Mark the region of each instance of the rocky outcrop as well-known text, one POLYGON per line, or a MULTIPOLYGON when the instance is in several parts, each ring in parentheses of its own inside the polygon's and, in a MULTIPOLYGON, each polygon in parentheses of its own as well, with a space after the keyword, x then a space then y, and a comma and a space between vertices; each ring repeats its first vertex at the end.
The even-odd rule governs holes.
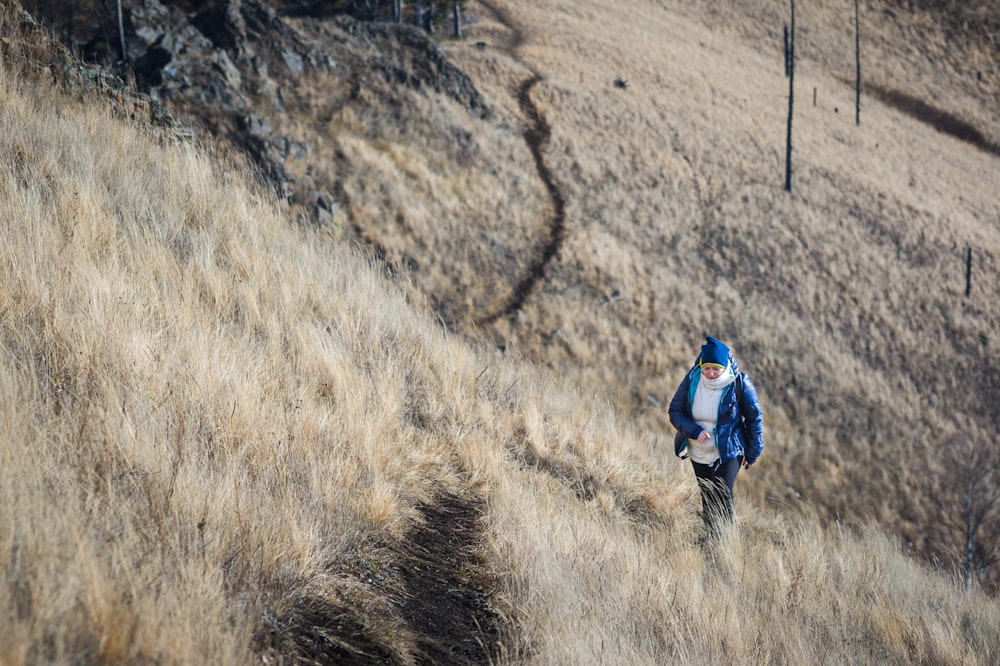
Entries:
MULTIPOLYGON (((70 88, 83 86, 103 92, 121 114, 153 125, 168 126, 173 134, 188 138, 194 134, 211 135, 246 155, 281 197, 300 206, 308 217, 322 224, 330 221, 338 208, 335 198, 336 184, 300 172, 318 150, 305 138, 294 136, 296 124, 311 122, 298 114, 315 96, 329 94, 363 106, 366 91, 401 107, 400 88, 452 98, 474 115, 486 117, 490 110, 467 76, 451 64, 429 35, 412 26, 361 22, 345 16, 287 19, 266 0, 217 0, 197 4, 186 0, 127 0, 124 4, 124 54, 117 34, 108 37, 107 24, 118 22, 107 6, 83 5, 65 0, 53 0, 26 6, 58 25, 74 15, 73 29, 64 36, 69 45, 57 47, 60 63, 44 63, 70 88), (340 91, 316 91, 313 84, 317 77, 344 88, 340 91), (298 176, 288 166, 294 162, 300 165, 298 176), (125 85, 124 80, 134 76, 136 86, 125 85)), ((0 46, 6 59, 21 57, 29 64, 44 61, 42 44, 51 44, 51 29, 43 29, 15 0, 15 6, 34 36, 7 38, 0 46)))
POLYGON ((292 27, 272 6, 260 0, 218 0, 194 14, 183 11, 179 5, 166 0, 136 0, 130 4, 126 25, 128 54, 139 86, 153 99, 246 153, 281 196, 304 208, 314 220, 323 223, 337 207, 328 185, 306 178, 297 179, 285 166, 292 160, 308 157, 310 145, 275 129, 294 109, 289 97, 292 89, 308 87, 312 74, 336 69, 344 85, 363 86, 375 76, 389 86, 401 86, 451 97, 476 115, 486 116, 490 109, 466 75, 449 63, 432 38, 411 26, 363 23, 347 17, 310 20, 325 22, 323 38, 292 27))
POLYGON ((82 61, 73 55, 67 47, 52 38, 51 31, 41 24, 15 0, 9 8, 12 17, 7 24, 7 31, 0 40, 0 59, 15 65, 30 76, 44 76, 55 81, 65 90, 75 94, 96 95, 106 101, 114 113, 137 124, 161 133, 171 140, 186 140, 192 138, 192 130, 177 121, 163 105, 129 85, 107 68, 82 61))
POLYGON ((371 45, 374 51, 367 59, 370 70, 376 72, 388 82, 403 84, 416 90, 427 89, 446 96, 459 102, 471 112, 482 117, 491 115, 488 105, 465 74, 449 62, 435 42, 419 29, 409 26, 381 23, 365 23, 344 17, 336 19, 336 24, 350 37, 371 45))
POLYGON ((293 179, 283 166, 292 151, 304 149, 287 138, 274 133, 268 120, 254 110, 263 101, 279 112, 282 108, 278 80, 290 76, 301 76, 307 67, 329 66, 316 49, 299 38, 298 34, 284 23, 271 7, 256 1, 231 0, 213 4, 192 16, 173 4, 152 0, 136 0, 130 7, 127 24, 129 60, 133 61, 137 82, 151 97, 241 149, 256 163, 281 196, 290 197, 295 189, 293 179))

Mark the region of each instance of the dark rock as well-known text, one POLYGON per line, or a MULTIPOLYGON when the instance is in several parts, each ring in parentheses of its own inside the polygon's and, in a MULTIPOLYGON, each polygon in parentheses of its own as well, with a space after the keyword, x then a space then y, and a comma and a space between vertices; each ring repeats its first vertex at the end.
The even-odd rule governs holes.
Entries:
POLYGON ((373 58, 370 65, 388 81, 397 82, 417 90, 428 89, 447 96, 464 105, 470 112, 483 118, 489 117, 491 112, 486 102, 467 75, 450 62, 433 39, 420 29, 407 25, 362 23, 348 17, 338 17, 337 21, 348 34, 365 37, 376 47, 381 55, 373 58))
POLYGON ((215 48, 224 49, 239 50, 246 41, 246 24, 240 12, 240 4, 238 0, 228 1, 224 0, 213 4, 196 15, 191 21, 194 26, 211 41, 215 48))
MULTIPOLYGON (((426 94, 444 95, 458 102, 474 115, 488 117, 490 109, 469 78, 451 63, 430 36, 413 26, 361 22, 346 16, 293 23, 284 19, 266 0, 210 0, 201 4, 184 0, 130 0, 126 17, 126 46, 137 84, 152 100, 173 107, 185 122, 202 127, 247 155, 278 194, 318 218, 334 217, 338 205, 326 191, 336 191, 336 183, 298 183, 289 170, 289 162, 304 159, 312 149, 302 141, 282 133, 310 93, 305 78, 312 70, 337 71, 331 79, 344 87, 332 94, 353 104, 370 94, 382 96, 389 105, 401 103, 400 87, 426 94)), ((92 60, 109 63, 116 59, 116 48, 100 38, 91 41, 88 53, 92 60)), ((475 138, 468 133, 455 136, 459 154, 472 155, 476 149, 475 138)))
POLYGON ((137 76, 147 80, 156 82, 157 85, 162 82, 162 69, 168 65, 172 58, 172 54, 167 50, 161 47, 158 43, 153 43, 141 57, 134 62, 134 70, 137 76))

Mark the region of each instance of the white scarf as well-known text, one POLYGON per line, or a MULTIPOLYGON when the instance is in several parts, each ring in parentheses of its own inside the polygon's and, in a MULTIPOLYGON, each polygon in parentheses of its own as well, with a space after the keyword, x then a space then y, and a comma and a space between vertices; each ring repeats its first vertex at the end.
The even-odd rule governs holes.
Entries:
POLYGON ((700 377, 701 384, 707 388, 713 390, 718 390, 724 388, 735 381, 735 376, 732 371, 731 367, 728 364, 722 374, 714 380, 710 380, 702 374, 700 377))

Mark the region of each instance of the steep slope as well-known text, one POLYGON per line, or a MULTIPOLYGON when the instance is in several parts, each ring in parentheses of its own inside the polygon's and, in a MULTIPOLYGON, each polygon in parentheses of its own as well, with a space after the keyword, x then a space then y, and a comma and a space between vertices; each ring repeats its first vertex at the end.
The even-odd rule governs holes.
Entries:
POLYGON ((139 79, 187 121, 223 135, 252 155, 301 213, 371 247, 450 328, 552 366, 587 394, 603 394, 644 429, 670 438, 663 405, 704 333, 726 337, 756 376, 768 403, 772 459, 784 464, 761 467, 755 497, 804 498, 828 517, 877 520, 930 557, 949 558, 954 542, 932 534, 940 513, 930 500, 947 479, 934 452, 960 439, 984 445, 997 425, 992 407, 1000 396, 995 360, 996 189, 998 69, 990 42, 997 11, 987 3, 971 2, 957 13, 915 9, 898 2, 867 2, 861 8, 864 86, 861 127, 854 126, 854 8, 836 1, 799 6, 793 194, 783 193, 786 85, 780 51, 787 7, 751 0, 716 3, 468 3, 465 40, 433 42, 411 27, 280 16, 262 2, 226 0, 191 13, 184 3, 132 2, 129 49, 144 74, 139 79), (964 297, 969 252, 973 290, 964 297))
POLYGON ((662 408, 706 332, 726 338, 761 386, 769 414, 769 462, 747 480, 756 500, 804 498, 826 517, 862 521, 872 516, 924 553, 944 558, 951 543, 929 542, 926 530, 938 520, 927 499, 940 481, 935 452, 959 436, 986 445, 995 429, 1000 372, 996 369, 998 210, 996 198, 997 68, 983 42, 956 43, 919 14, 892 12, 873 2, 862 7, 864 97, 859 127, 854 120, 853 6, 815 2, 799 8, 793 193, 783 192, 787 85, 781 54, 785 9, 766 3, 594 2, 471 3, 465 41, 441 44, 496 110, 500 128, 519 128, 501 144, 488 142, 495 130, 475 125, 476 162, 448 158, 459 142, 435 153, 435 142, 456 117, 421 105, 422 123, 390 123, 377 105, 363 107, 364 123, 338 124, 334 143, 355 146, 342 167, 346 216, 400 264, 449 326, 550 366, 586 393, 608 395, 618 410, 667 442, 671 431, 662 408), (484 163, 503 173, 485 206, 480 190, 463 186, 484 163), (549 130, 540 171, 530 167, 534 111, 549 130), (936 116, 978 131, 982 145, 940 131, 936 116), (974 255, 971 294, 965 297, 968 249, 974 255))
MULTIPOLYGON (((564 367, 546 371, 445 330, 402 280, 385 278, 383 263, 365 260, 332 231, 298 224, 298 213, 248 176, 246 165, 219 158, 124 111, 114 96, 54 90, 36 40, 5 22, 0 70, 0 432, 0 651, 10 663, 514 663, 895 662, 994 663, 1000 651, 1000 606, 917 563, 874 529, 824 528, 809 508, 741 498, 739 525, 710 552, 698 546, 694 483, 643 424, 567 384, 564 367)), ((569 225, 564 247, 525 302, 526 317, 562 282, 574 229, 569 225)), ((549 169, 560 135, 551 97, 536 98, 554 74, 531 89, 533 107, 551 123, 553 143, 544 156, 549 169)), ((625 290, 593 311, 602 314, 635 308, 625 290)), ((510 54, 492 55, 507 68, 515 91, 525 70, 510 54)), ((508 23, 481 20, 481 27, 505 35, 508 23)), ((614 251, 617 237, 608 232, 602 245, 614 251)), ((675 345, 678 365, 688 351, 675 345)), ((527 40, 517 56, 531 57, 527 40)))

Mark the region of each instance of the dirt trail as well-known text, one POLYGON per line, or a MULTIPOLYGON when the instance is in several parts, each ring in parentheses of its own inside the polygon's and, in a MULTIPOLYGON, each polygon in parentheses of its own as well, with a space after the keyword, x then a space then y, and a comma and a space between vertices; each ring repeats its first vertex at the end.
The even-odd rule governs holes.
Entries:
MULTIPOLYGON (((417 528, 400 543, 392 576, 402 582, 402 598, 396 616, 417 640, 408 659, 419 665, 451 664, 459 666, 497 662, 500 657, 500 620, 492 606, 490 573, 478 562, 479 518, 482 508, 475 499, 447 495, 434 503, 418 507, 423 519, 417 528)), ((262 632, 261 643, 294 663, 337 664, 401 664, 401 660, 386 643, 373 634, 367 622, 348 607, 337 607, 308 598, 286 618, 277 618, 262 632)), ((518 311, 545 275, 546 269, 559 252, 566 235, 566 198, 544 156, 551 137, 551 126, 531 98, 532 89, 546 78, 522 59, 518 52, 527 39, 527 31, 503 8, 490 1, 479 0, 509 31, 509 39, 501 47, 532 74, 518 85, 516 98, 527 125, 523 135, 553 208, 535 259, 513 284, 510 294, 476 322, 485 325, 518 311)))
POLYGON ((547 266, 558 254, 566 235, 566 198, 553 173, 545 161, 545 150, 551 138, 551 126, 531 98, 531 90, 545 78, 521 57, 520 50, 527 38, 527 31, 503 8, 489 1, 480 0, 480 4, 490 11, 510 32, 510 40, 504 47, 514 59, 533 74, 521 83, 517 91, 517 102, 528 124, 524 137, 535 164, 536 170, 548 193, 553 209, 552 215, 547 225, 547 235, 535 259, 513 287, 511 293, 503 303, 478 320, 477 324, 488 324, 512 314, 521 308, 536 286, 544 277, 547 266))
POLYGON ((501 621, 492 604, 493 576, 480 560, 482 500, 447 494, 417 508, 422 518, 405 538, 385 547, 393 552, 388 569, 361 555, 339 566, 340 575, 347 573, 380 594, 374 595, 392 604, 360 606, 346 597, 341 599, 303 595, 280 617, 268 611, 255 637, 256 649, 266 660, 289 664, 309 664, 315 666, 367 666, 371 664, 433 666, 467 666, 496 663, 501 659, 501 621), (402 656, 391 633, 396 631, 412 637, 408 653, 402 656))
POLYGON ((413 656, 417 664, 448 664, 463 665, 497 663, 500 619, 490 604, 490 575, 478 561, 478 549, 481 536, 479 521, 482 508, 477 501, 449 494, 435 503, 419 507, 425 522, 400 546, 404 546, 399 555, 399 570, 406 589, 406 601, 402 610, 407 623, 417 636, 417 652, 413 656))

